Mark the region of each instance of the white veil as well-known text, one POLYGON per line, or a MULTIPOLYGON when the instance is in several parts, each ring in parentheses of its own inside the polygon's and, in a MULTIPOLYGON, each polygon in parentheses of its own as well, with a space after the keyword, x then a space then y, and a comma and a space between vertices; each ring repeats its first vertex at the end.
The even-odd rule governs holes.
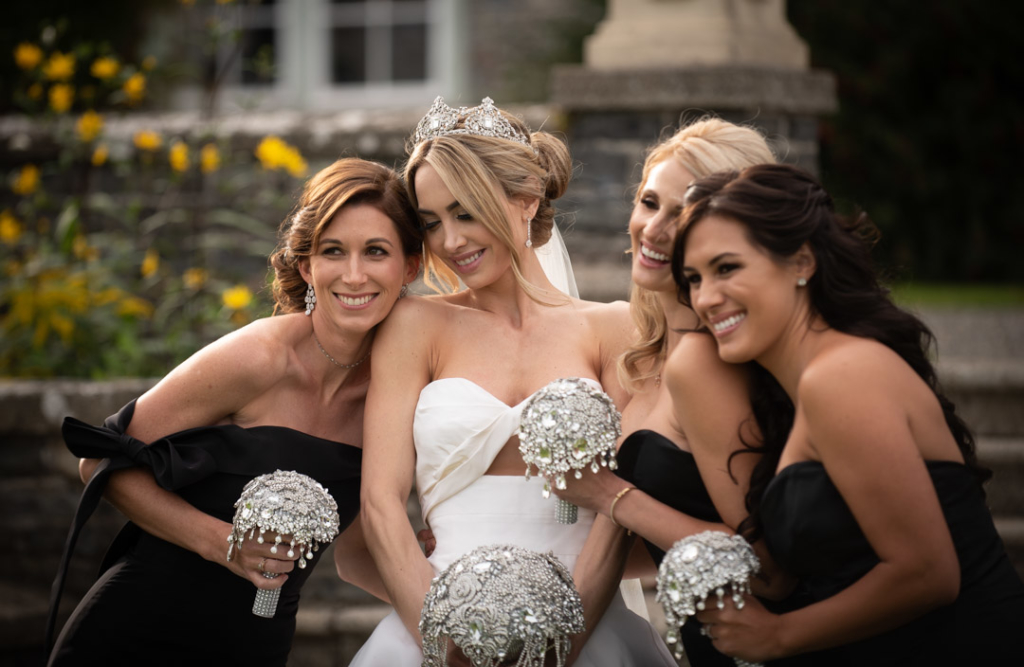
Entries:
POLYGON ((561 234, 557 225, 553 223, 551 236, 547 243, 535 249, 535 253, 547 278, 555 287, 564 293, 575 298, 579 297, 578 291, 570 259, 561 234))

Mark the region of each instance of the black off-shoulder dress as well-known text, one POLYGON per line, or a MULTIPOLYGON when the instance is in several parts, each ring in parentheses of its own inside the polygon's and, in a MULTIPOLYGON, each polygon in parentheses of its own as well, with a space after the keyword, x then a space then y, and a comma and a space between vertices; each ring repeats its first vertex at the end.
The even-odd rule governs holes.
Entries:
MULTIPOLYGON (((48 664, 54 667, 69 665, 285 665, 293 637, 300 590, 323 552, 319 550, 305 569, 294 568, 283 587, 276 614, 270 620, 251 613, 256 587, 220 565, 151 535, 129 522, 116 538, 104 560, 100 576, 73 613, 51 651, 48 664)), ((74 521, 51 598, 51 612, 47 630, 47 646, 52 635, 55 613, 78 532, 98 502, 111 471, 139 465, 151 469, 159 485, 175 492, 201 511, 231 523, 235 503, 246 483, 257 476, 279 470, 291 470, 308 475, 327 488, 338 504, 341 531, 355 519, 359 508, 361 449, 308 435, 289 428, 272 426, 246 428, 230 425, 196 428, 172 434, 147 445, 125 434, 134 412, 134 400, 96 428, 68 417, 62 427, 67 446, 77 457, 106 459, 87 486, 74 521)))
MULTIPOLYGON (((954 543, 961 568, 960 594, 955 601, 891 631, 832 650, 830 665, 898 666, 985 665, 1020 664, 1024 657, 1024 585, 1009 561, 984 500, 981 488, 970 469, 957 462, 927 461, 927 465, 954 543)), ((779 565, 800 578, 800 596, 808 604, 829 598, 851 585, 880 562, 848 507, 820 462, 806 461, 787 466, 774 478, 765 491, 761 510, 766 544, 779 565)))

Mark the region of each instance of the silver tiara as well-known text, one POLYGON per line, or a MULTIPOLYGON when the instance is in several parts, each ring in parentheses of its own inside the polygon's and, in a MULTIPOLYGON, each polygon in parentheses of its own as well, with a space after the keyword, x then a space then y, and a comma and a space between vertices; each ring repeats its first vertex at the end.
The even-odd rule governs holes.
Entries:
POLYGON ((419 122, 412 139, 417 144, 422 141, 452 135, 467 135, 499 138, 516 142, 532 148, 529 137, 514 127, 501 113, 491 98, 485 96, 480 106, 452 108, 445 103, 442 97, 438 96, 427 113, 419 122), (459 119, 463 120, 462 127, 457 127, 459 119))

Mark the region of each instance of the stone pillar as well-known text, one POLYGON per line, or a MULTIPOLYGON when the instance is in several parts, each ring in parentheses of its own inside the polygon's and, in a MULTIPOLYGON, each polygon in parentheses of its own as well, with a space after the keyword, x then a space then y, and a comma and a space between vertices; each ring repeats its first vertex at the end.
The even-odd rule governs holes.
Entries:
POLYGON ((681 124, 709 114, 758 127, 767 135, 781 161, 818 172, 818 116, 836 110, 835 80, 829 72, 810 70, 807 46, 785 19, 785 0, 608 0, 607 15, 584 45, 585 63, 556 66, 551 76, 551 101, 565 112, 566 132, 574 159, 582 165, 565 199, 575 221, 566 241, 584 278, 580 283, 582 295, 597 299, 626 298, 628 283, 628 258, 617 258, 609 268, 609 246, 624 250, 629 243, 625 233, 631 207, 632 187, 638 184, 646 148, 681 124))

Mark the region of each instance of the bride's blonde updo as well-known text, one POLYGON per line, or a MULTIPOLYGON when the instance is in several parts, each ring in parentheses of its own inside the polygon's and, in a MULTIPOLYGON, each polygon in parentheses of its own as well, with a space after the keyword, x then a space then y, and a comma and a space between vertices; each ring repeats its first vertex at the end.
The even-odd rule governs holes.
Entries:
MULTIPOLYGON (((550 239, 555 215, 553 201, 563 195, 571 177, 571 159, 566 145, 550 133, 532 132, 521 120, 501 110, 502 115, 522 138, 529 137, 529 144, 504 138, 463 133, 454 133, 423 140, 410 147, 410 155, 404 171, 406 186, 414 207, 418 208, 414 184, 417 170, 426 163, 433 168, 463 208, 501 241, 509 251, 514 274, 519 285, 536 299, 539 291, 523 277, 521 268, 520 243, 516 243, 506 211, 498 193, 510 200, 521 198, 538 200, 539 205, 529 227, 533 247, 540 247, 550 239)), ((455 292, 459 285, 457 276, 432 254, 424 244, 424 282, 437 290, 455 292)), ((462 129, 467 118, 460 118, 454 127, 462 129)))
POLYGON ((396 172, 385 165, 357 158, 344 158, 321 170, 307 182, 294 212, 281 223, 278 234, 278 246, 268 259, 274 271, 273 290, 275 302, 274 314, 304 311, 307 284, 299 272, 299 262, 315 252, 324 231, 344 206, 366 204, 372 206, 391 219, 398 234, 404 256, 419 255, 421 251, 422 237, 417 215, 409 199, 404 185, 396 172))
MULTIPOLYGON (((638 201, 653 168, 666 160, 675 159, 697 179, 719 171, 738 170, 758 164, 775 163, 775 158, 763 135, 754 128, 735 124, 717 118, 707 117, 696 121, 681 128, 669 138, 651 147, 644 163, 641 181, 636 193, 634 204, 638 201)), ((665 313, 655 293, 633 283, 631 287, 630 300, 630 311, 637 330, 637 339, 619 358, 619 378, 624 388, 634 392, 647 379, 657 376, 665 359, 667 347, 667 325, 665 313)))

